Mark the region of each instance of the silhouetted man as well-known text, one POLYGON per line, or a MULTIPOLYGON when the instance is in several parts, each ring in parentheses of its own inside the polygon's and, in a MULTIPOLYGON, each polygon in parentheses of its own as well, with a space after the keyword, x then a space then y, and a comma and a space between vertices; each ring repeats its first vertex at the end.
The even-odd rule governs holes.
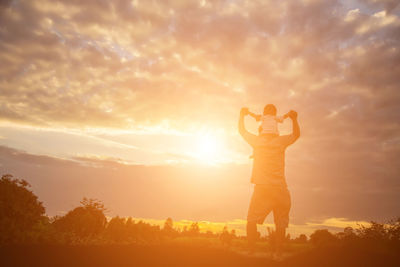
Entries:
MULTIPOLYGON (((284 171, 285 163, 285 151, 287 147, 295 142, 300 137, 300 130, 297 119, 297 112, 291 110, 287 115, 292 121, 292 135, 265 134, 255 135, 247 131, 244 124, 244 117, 249 114, 248 108, 242 108, 240 112, 239 125, 239 132, 247 143, 251 145, 254 151, 254 157, 251 181, 255 185, 254 190, 249 207, 247 219, 247 233, 250 249, 253 250, 257 236, 257 224, 262 224, 270 212, 273 211, 276 230, 276 247, 275 256, 280 257, 281 255, 283 242, 285 238, 285 232, 289 222, 289 213, 291 205, 290 194, 287 188, 284 171)), ((269 104, 263 109, 275 117, 276 114, 276 106, 269 104)))

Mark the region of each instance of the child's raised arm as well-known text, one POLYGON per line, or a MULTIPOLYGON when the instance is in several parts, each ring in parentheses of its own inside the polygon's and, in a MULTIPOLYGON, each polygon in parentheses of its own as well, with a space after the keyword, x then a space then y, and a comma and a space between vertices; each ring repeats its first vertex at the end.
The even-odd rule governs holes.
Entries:
POLYGON ((283 119, 285 119, 289 117, 289 112, 283 115, 283 119))
POLYGON ((280 116, 276 116, 275 119, 277 122, 282 123, 283 123, 284 120, 289 117, 289 113, 284 114, 286 115, 280 116))
POLYGON ((248 114, 249 115, 253 117, 256 121, 260 121, 261 119, 261 115, 256 114, 249 111, 248 114))

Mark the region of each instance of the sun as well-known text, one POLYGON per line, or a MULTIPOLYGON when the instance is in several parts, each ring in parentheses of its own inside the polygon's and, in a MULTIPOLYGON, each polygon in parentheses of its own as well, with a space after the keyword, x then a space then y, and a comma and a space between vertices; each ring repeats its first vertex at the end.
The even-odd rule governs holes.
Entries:
POLYGON ((220 143, 218 139, 215 135, 208 133, 204 133, 206 134, 201 134, 196 137, 195 151, 194 156, 200 161, 206 163, 216 163, 220 157, 221 153, 221 148, 220 143))

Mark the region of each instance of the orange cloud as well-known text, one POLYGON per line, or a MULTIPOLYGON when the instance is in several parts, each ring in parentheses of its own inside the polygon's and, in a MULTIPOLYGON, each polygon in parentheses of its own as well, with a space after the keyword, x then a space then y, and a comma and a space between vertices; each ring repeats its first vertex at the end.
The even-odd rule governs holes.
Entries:
MULTIPOLYGON (((363 214, 363 218, 386 215, 398 207, 394 204, 381 205, 371 202, 372 208, 364 208, 365 201, 374 198, 386 203, 398 203, 400 144, 399 136, 400 70, 398 2, 390 0, 357 2, 351 6, 345 1, 105 1, 75 1, 64 1, 2 1, 0 8, 0 62, 0 95, 1 145, 67 160, 65 164, 71 164, 70 158, 83 162, 82 157, 114 159, 139 165, 158 165, 186 162, 193 158, 190 143, 197 132, 213 130, 219 133, 227 149, 222 158, 230 158, 231 162, 249 162, 247 158, 251 151, 237 134, 237 116, 240 107, 247 106, 258 113, 266 103, 276 103, 281 114, 293 108, 298 110, 303 136, 296 145, 287 152, 287 177, 297 203, 312 203, 312 207, 303 206, 307 218, 314 213, 326 217, 349 217, 353 213, 363 214), (29 126, 29 130, 20 130, 20 125, 29 126), (359 209, 346 207, 348 202, 359 209)), ((14 159, 26 162, 26 157, 17 153, 14 159)), ((285 123, 281 130, 289 133, 291 124, 285 123)), ((255 132, 258 125, 249 121, 249 125, 255 132)), ((242 170, 240 180, 248 174, 242 170)))

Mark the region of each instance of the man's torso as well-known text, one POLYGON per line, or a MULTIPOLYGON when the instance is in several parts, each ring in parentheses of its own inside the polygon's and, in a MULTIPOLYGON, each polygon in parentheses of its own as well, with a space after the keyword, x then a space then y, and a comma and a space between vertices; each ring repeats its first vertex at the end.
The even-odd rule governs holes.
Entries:
POLYGON ((252 174, 251 178, 251 182, 255 184, 261 184, 275 186, 282 186, 286 187, 285 174, 285 151, 288 144, 288 136, 266 137, 259 136, 256 140, 256 142, 252 145, 254 150, 254 158, 252 174))

